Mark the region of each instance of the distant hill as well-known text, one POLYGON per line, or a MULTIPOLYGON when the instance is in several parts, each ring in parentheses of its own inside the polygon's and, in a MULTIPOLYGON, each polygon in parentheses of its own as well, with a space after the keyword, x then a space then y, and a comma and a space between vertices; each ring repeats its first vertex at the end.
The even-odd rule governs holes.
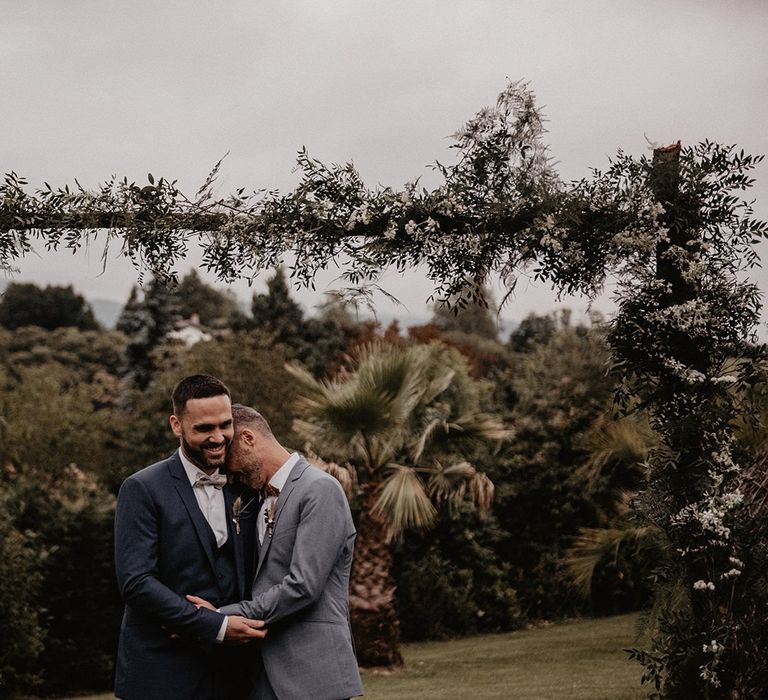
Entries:
POLYGON ((123 307, 123 303, 111 300, 98 298, 88 300, 98 321, 104 328, 111 329, 115 327, 118 318, 123 307))

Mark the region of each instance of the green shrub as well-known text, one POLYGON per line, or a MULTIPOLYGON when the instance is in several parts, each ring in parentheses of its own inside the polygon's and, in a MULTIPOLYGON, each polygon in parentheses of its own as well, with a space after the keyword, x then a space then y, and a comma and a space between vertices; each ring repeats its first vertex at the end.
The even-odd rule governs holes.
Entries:
MULTIPOLYGON (((122 607, 113 574, 112 527, 115 497, 73 464, 61 470, 48 472, 32 468, 21 469, 3 484, 3 492, 12 504, 13 524, 17 531, 35 533, 33 542, 40 562, 36 574, 39 585, 32 585, 25 594, 30 596, 29 603, 39 612, 39 623, 45 634, 43 649, 38 650, 42 692, 58 694, 77 691, 104 690, 111 685, 114 654, 122 607)), ((7 638, 22 639, 29 621, 16 618, 7 638)))
POLYGON ((474 513, 465 510, 456 517, 443 513, 436 529, 426 537, 411 534, 395 552, 395 563, 399 614, 404 638, 411 640, 440 639, 482 632, 509 630, 519 627, 523 619, 516 592, 508 583, 509 575, 508 566, 499 557, 496 551, 502 534, 492 519, 482 520, 474 513))
POLYGON ((36 690, 41 682, 37 660, 43 648, 44 633, 39 618, 38 596, 43 578, 42 571, 44 552, 31 534, 23 533, 14 527, 9 509, 11 499, 4 483, 0 482, 0 582, 0 640, 0 697, 11 697, 36 690))

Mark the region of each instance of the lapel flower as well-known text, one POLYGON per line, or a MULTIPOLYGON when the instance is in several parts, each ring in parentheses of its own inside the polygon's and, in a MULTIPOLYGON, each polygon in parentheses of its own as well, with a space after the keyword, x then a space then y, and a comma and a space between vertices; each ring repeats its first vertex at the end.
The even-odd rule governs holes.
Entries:
POLYGON ((236 534, 240 535, 240 521, 243 516, 248 513, 249 508, 255 499, 255 496, 248 500, 248 502, 243 505, 243 499, 242 495, 238 495, 233 502, 232 509, 233 516, 232 521, 235 527, 236 534))
POLYGON ((272 501, 265 510, 264 515, 266 526, 266 533, 271 537, 273 533, 274 529, 275 521, 275 512, 276 500, 274 497, 272 501))

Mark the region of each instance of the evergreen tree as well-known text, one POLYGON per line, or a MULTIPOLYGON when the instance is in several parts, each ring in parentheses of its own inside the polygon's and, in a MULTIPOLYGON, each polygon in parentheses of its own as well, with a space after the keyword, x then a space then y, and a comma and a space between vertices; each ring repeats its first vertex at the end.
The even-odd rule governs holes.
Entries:
POLYGON ((91 308, 82 295, 76 293, 72 286, 48 286, 41 288, 31 283, 10 283, 0 298, 0 325, 11 330, 21 327, 33 325, 52 330, 60 327, 73 326, 83 330, 96 330, 99 326, 91 308))
POLYGON ((166 334, 173 329, 174 323, 179 317, 178 309, 172 292, 161 282, 153 278, 144 289, 143 298, 139 301, 137 291, 134 287, 118 321, 118 327, 128 334, 129 338, 126 346, 124 375, 128 377, 136 388, 145 389, 149 383, 156 368, 156 362, 153 356, 153 351, 163 344, 166 334))
POLYGON ((194 268, 180 282, 173 293, 179 313, 183 318, 191 318, 193 314, 198 314, 201 324, 210 327, 243 328, 246 324, 246 318, 239 306, 237 299, 231 291, 222 291, 204 282, 194 268))
POLYGON ((302 337, 304 322, 304 315, 302 309, 291 297, 283 268, 277 268, 274 274, 267 282, 267 294, 253 294, 251 308, 252 322, 256 330, 274 334, 276 340, 289 346, 295 346, 302 337))
POLYGON ((133 285, 128 299, 120 314, 116 323, 116 330, 120 331, 131 337, 139 332, 143 324, 142 306, 140 296, 139 288, 135 285, 133 285))
POLYGON ((323 306, 319 317, 304 318, 303 309, 291 298, 284 271, 279 267, 267 283, 268 290, 266 294, 254 294, 252 302, 252 323, 255 329, 273 335, 275 341, 286 346, 288 353, 303 363, 315 377, 323 375, 334 362, 349 346, 360 331, 359 325, 352 320, 347 310, 337 302, 328 302, 323 306))
POLYGON ((557 327, 557 321, 554 314, 540 315, 532 313, 522 320, 518 326, 512 332, 509 339, 510 349, 516 352, 530 352, 535 349, 538 345, 547 343, 551 338, 557 327))

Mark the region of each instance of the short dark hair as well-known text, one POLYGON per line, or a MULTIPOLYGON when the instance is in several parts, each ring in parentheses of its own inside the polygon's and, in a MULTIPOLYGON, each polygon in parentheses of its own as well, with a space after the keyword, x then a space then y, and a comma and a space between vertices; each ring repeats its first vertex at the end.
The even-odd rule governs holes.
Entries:
POLYGON ((221 395, 225 395, 231 399, 231 393, 227 386, 220 380, 212 376, 203 374, 198 374, 185 377, 177 383, 172 393, 172 406, 174 415, 180 417, 185 409, 187 402, 192 399, 208 398, 221 395))
POLYGON ((251 407, 240 404, 233 404, 232 411, 235 433, 239 434, 241 428, 246 426, 252 429, 256 432, 267 437, 274 437, 271 429, 265 418, 261 414, 251 407))

